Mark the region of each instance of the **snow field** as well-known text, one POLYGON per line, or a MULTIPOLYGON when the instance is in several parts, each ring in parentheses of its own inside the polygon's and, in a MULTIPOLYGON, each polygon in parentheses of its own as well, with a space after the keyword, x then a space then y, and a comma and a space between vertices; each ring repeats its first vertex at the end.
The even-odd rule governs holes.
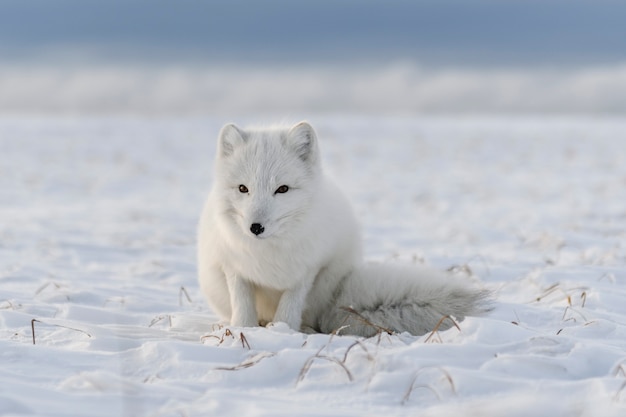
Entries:
POLYGON ((215 138, 223 121, 180 119, 162 120, 109 118, 50 119, 7 118, 0 120, 0 415, 92 416, 141 415, 333 416, 337 415, 620 416, 626 412, 626 205, 626 152, 623 145, 626 123, 616 119, 553 118, 337 117, 310 119, 318 131, 325 166, 349 195, 362 222, 367 259, 428 264, 482 283, 496 292, 495 310, 483 318, 469 318, 447 331, 416 337, 405 334, 362 339, 353 337, 299 334, 279 323, 267 328, 235 328, 220 326, 200 295, 195 274, 195 226, 211 180, 215 138))

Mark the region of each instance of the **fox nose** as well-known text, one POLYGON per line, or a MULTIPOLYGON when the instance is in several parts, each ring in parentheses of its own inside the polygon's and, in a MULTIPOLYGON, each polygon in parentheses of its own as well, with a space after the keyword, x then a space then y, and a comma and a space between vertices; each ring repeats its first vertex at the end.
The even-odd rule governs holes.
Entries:
POLYGON ((259 235, 264 232, 265 229, 264 228, 260 223, 253 223, 250 228, 250 231, 255 235, 259 235))

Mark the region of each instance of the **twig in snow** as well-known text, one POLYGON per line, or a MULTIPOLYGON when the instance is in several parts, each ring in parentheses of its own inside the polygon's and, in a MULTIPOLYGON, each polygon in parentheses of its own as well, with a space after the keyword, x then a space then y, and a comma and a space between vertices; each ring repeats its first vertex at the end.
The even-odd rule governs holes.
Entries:
POLYGON ((444 378, 448 383, 453 394, 456 395, 456 388, 453 380, 449 372, 442 368, 438 367, 425 367, 427 368, 422 368, 417 371, 408 389, 403 398, 402 402, 403 406, 409 399, 412 392, 417 388, 424 388, 430 390, 436 396, 438 400, 442 400, 440 394, 429 384, 414 385, 422 372, 426 370, 433 369, 440 371, 443 374, 444 378))
MULTIPOLYGON (((235 335, 233 333, 230 329, 226 328, 221 336, 213 335, 205 335, 200 338, 200 341, 203 342, 207 339, 214 338, 218 340, 218 345, 221 345, 225 340, 228 337, 235 339, 235 335)), ((241 343, 243 348, 247 347, 250 351, 251 349, 250 345, 245 335, 241 332, 239 335, 239 339, 241 343)))
POLYGON ((240 334, 240 339, 243 348, 247 347, 249 351, 251 348, 247 340, 247 339, 243 333, 242 331, 240 334))
POLYGON ((374 358, 369 352, 365 346, 360 340, 356 340, 353 344, 348 347, 344 354, 344 355, 342 362, 344 365, 346 361, 349 353, 355 346, 357 346, 361 347, 366 354, 368 359, 369 360, 373 360, 374 358))
POLYGON ((624 381, 620 387, 616 392, 613 399, 615 401, 619 401, 621 396, 621 392, 626 388, 626 381, 624 381))
POLYGON ((586 322, 587 320, 587 318, 581 313, 570 306, 566 306, 562 317, 562 321, 564 321, 573 320, 575 323, 576 319, 570 316, 567 320, 565 318, 567 314, 568 310, 577 314, 586 322))
POLYGON ((616 367, 612 373, 616 377, 620 376, 620 375, 626 377, 626 370, 624 362, 623 362, 616 366, 616 367))
POLYGON ((585 306, 586 301, 587 297, 587 292, 585 291, 584 290, 581 294, 580 298, 582 299, 582 303, 581 307, 584 308, 585 306))
POLYGON ((534 300, 535 302, 539 302, 548 296, 556 292, 560 292, 565 296, 568 306, 573 306, 571 292, 576 291, 581 291, 580 297, 582 301, 582 306, 583 308, 586 301, 588 288, 584 287, 580 287, 570 288, 565 290, 559 286, 562 284, 558 283, 553 284, 546 289, 545 289, 543 293, 534 300))
POLYGON ((232 332, 229 328, 226 328, 223 335, 220 343, 222 343, 224 341, 225 337, 230 337, 234 338, 234 336, 232 332))
POLYGON ((201 343, 202 343, 206 340, 212 338, 216 338, 214 339, 220 340, 220 337, 215 335, 202 335, 200 339, 201 343))
POLYGON ((38 295, 44 290, 51 285, 53 285, 56 289, 60 289, 61 287, 61 285, 56 283, 57 282, 49 281, 42 285, 35 291, 35 295, 38 295))
POLYGON ((89 333, 83 330, 62 325, 56 324, 47 323, 37 319, 32 319, 31 321, 31 325, 32 335, 33 345, 37 344, 36 343, 35 330, 35 322, 36 322, 53 326, 67 329, 79 332, 84 334, 90 338, 93 337, 89 333))
POLYGON ((329 361, 338 365, 344 370, 350 382, 354 381, 353 380, 353 375, 346 366, 346 365, 336 358, 325 355, 316 354, 308 359, 303 366, 296 382, 296 385, 302 381, 306 376, 310 369, 313 363, 316 359, 320 359, 324 360, 329 361))
POLYGON ((441 397, 439 393, 431 386, 427 384, 422 384, 415 386, 413 381, 412 385, 411 386, 405 395, 401 403, 403 406, 409 399, 410 395, 414 390, 418 388, 422 388, 426 389, 430 391, 434 394, 438 401, 441 401, 441 397))
POLYGON ((184 295, 188 302, 192 304, 192 300, 184 286, 181 286, 179 292, 179 306, 182 306, 183 304, 183 295, 184 295))
MULTIPOLYGON (((62 285, 52 281, 49 281, 41 286, 35 291, 35 295, 39 295, 41 293, 47 288, 50 286, 54 286, 55 289, 58 290, 62 288, 62 285)), ((70 301, 70 297, 66 294, 63 294, 67 301, 70 301)))
POLYGON ((160 315, 154 318, 151 322, 148 327, 151 327, 156 324, 163 320, 168 319, 168 323, 170 328, 172 327, 172 316, 168 314, 166 315, 160 315))
POLYGON ((366 318, 352 307, 341 307, 339 308, 353 315, 360 321, 367 325, 376 329, 378 334, 384 332, 390 335, 394 334, 394 331, 379 325, 372 322, 366 318))
POLYGON ((542 295, 538 296, 535 300, 537 302, 541 301, 544 298, 552 293, 556 291, 559 291, 563 292, 563 290, 559 287, 560 283, 556 283, 545 289, 542 295))
POLYGON ((316 359, 320 359, 329 361, 335 363, 341 367, 346 373, 350 382, 352 382, 353 378, 352 374, 349 370, 345 364, 349 352, 354 346, 359 345, 365 350, 369 357, 371 357, 369 353, 362 343, 358 340, 347 349, 345 353, 342 361, 334 357, 326 355, 322 355, 321 352, 325 350, 331 343, 336 334, 335 332, 331 333, 327 343, 322 346, 314 355, 307 359, 302 368, 300 372, 297 380, 296 385, 304 379, 309 371, 313 363, 316 359))
POLYGON ((234 371, 251 367, 257 364, 264 359, 275 356, 277 354, 274 352, 263 352, 252 357, 237 365, 230 367, 219 367, 214 370, 219 370, 234 371))
POLYGON ((601 281, 606 278, 607 279, 612 283, 615 283, 616 281, 615 275, 612 273, 607 272, 598 278, 598 281, 601 281))
MULTIPOLYGON (((620 377, 618 376, 626 377, 626 360, 618 364, 615 368, 612 373, 615 378, 620 377)), ((614 396, 613 400, 616 401, 620 400, 621 394, 621 393, 626 387, 626 381, 624 381, 620 387, 616 392, 614 396)))
POLYGON ((461 331, 460 327, 457 323, 451 316, 447 315, 441 318, 435 327, 431 332, 429 336, 425 339, 424 343, 428 343, 431 338, 435 335, 437 335, 437 339, 439 343, 443 343, 442 339, 441 338, 438 333, 439 329, 445 320, 447 320, 451 321, 453 325, 457 328, 457 330, 461 331))
POLYGON ((514 313, 517 320, 515 321, 510 322, 515 325, 520 325, 521 321, 517 313, 517 311, 513 310, 513 314, 514 313))

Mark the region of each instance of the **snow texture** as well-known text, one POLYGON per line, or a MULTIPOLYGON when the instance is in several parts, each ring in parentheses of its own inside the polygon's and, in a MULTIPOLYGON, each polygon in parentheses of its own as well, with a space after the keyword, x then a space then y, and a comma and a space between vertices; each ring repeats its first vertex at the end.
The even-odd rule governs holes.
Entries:
MULTIPOLYGON (((333 116, 310 120, 318 130, 324 164, 351 198, 363 226, 367 258, 385 262, 424 263, 482 283, 497 293, 494 311, 482 318, 468 318, 451 329, 419 337, 383 334, 369 339, 294 332, 281 323, 265 328, 236 328, 221 326, 200 295, 195 272, 195 228, 211 180, 215 140, 222 120, 102 118, 3 118, 0 125, 0 415, 81 416, 363 416, 367 415, 480 416, 624 416, 626 412, 626 182, 625 121, 616 119, 520 118, 365 118, 333 116)), ((259 120, 234 120, 241 125, 259 120)))

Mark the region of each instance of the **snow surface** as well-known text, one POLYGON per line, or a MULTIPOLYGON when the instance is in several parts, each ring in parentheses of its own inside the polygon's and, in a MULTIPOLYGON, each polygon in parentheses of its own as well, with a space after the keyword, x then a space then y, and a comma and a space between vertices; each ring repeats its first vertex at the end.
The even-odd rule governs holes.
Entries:
POLYGON ((469 318, 447 331, 416 337, 406 334, 364 338, 300 334, 280 324, 267 328, 220 327, 199 292, 195 270, 195 226, 211 181, 215 138, 222 120, 103 118, 0 118, 0 415, 85 416, 193 416, 197 415, 276 416, 422 415, 427 416, 623 416, 626 411, 626 185, 626 121, 614 119, 546 118, 413 118, 325 116, 310 120, 319 132, 325 165, 351 198, 363 225, 367 258, 383 261, 424 263, 481 281, 497 293, 496 309, 485 317, 469 318))

